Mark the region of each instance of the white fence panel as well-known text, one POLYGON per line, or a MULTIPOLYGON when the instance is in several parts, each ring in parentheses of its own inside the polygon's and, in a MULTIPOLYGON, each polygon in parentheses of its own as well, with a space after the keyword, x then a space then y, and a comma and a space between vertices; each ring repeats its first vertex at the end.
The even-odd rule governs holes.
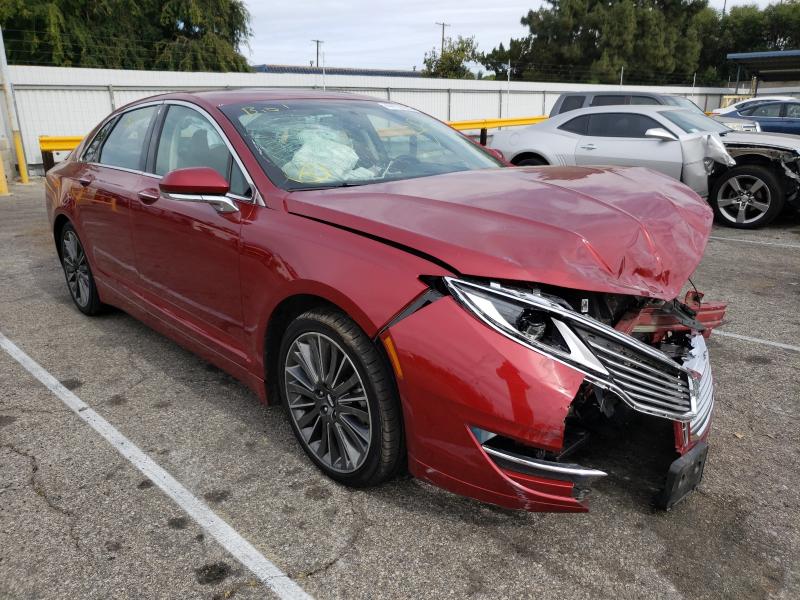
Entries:
POLYGON ((70 136, 82 136, 89 132, 103 116, 111 112, 111 98, 106 90, 73 89, 22 89, 16 91, 15 96, 24 149, 28 163, 41 163, 41 156, 38 139, 39 135, 70 136))
MULTIPOLYGON (((11 66, 10 70, 27 159, 32 164, 42 163, 37 141, 39 135, 84 135, 113 109, 142 98, 168 91, 212 89, 231 87, 291 87, 322 89, 323 77, 314 74, 266 73, 200 73, 22 66, 11 66)), ((486 80, 456 80, 356 75, 327 75, 324 82, 329 90, 349 90, 378 98, 394 100, 411 106, 443 120, 482 119, 489 118, 535 116, 549 113, 559 94, 566 91, 649 91, 690 96, 704 109, 710 110, 719 106, 722 95, 733 93, 729 88, 707 88, 628 86, 531 82, 513 82, 486 80)), ((771 91, 798 94, 797 87, 771 91)))

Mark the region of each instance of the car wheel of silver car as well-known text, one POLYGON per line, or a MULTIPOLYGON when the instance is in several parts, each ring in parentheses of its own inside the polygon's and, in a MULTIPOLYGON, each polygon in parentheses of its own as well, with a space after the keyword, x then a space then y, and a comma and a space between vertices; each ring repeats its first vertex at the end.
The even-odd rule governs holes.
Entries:
POLYGON ((79 310, 87 315, 96 315, 102 307, 88 260, 82 244, 73 226, 67 222, 61 230, 59 245, 60 257, 66 280, 72 299, 79 310))
POLYGON ((711 194, 711 204, 719 222, 730 227, 749 229, 764 226, 773 220, 781 212, 784 202, 784 194, 778 178, 770 169, 756 165, 745 165, 732 168, 726 172, 714 183, 711 194))
POLYGON ((280 355, 280 391, 294 433, 304 450, 316 465, 331 478, 348 485, 361 487, 379 484, 395 474, 402 463, 404 455, 404 444, 401 411, 394 384, 385 361, 375 345, 356 323, 339 311, 331 309, 316 309, 302 314, 289 324, 282 341, 280 355))

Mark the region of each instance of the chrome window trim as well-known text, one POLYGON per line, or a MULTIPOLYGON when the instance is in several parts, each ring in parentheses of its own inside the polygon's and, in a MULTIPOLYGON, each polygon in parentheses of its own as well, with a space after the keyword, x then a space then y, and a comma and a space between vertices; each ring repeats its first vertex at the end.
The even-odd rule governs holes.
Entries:
POLYGON ((230 198, 238 201, 261 206, 266 206, 248 171, 245 167, 227 136, 213 117, 200 106, 184 100, 154 100, 135 105, 119 112, 114 112, 102 121, 95 134, 90 140, 85 141, 78 161, 85 164, 127 172, 159 180, 163 177, 155 173, 96 162, 89 162, 84 160, 84 155, 91 143, 109 121, 134 110, 151 106, 167 105, 175 105, 184 106, 197 112, 210 122, 225 144, 250 187, 252 192, 251 197, 247 197, 231 193, 225 195, 230 198))

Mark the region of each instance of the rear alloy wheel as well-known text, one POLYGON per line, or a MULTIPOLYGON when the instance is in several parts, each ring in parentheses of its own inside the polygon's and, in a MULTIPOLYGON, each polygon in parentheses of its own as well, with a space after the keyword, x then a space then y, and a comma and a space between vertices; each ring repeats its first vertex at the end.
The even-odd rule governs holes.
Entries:
POLYGON ((61 260, 66 280, 72 299, 79 310, 87 315, 94 315, 101 311, 102 306, 85 252, 76 232, 71 224, 65 224, 61 232, 60 248, 61 252, 61 260))
POLYGON ((341 312, 329 309, 307 311, 292 322, 285 333, 280 352, 281 378, 281 393, 294 433, 304 450, 322 471, 339 482, 358 487, 376 485, 394 475, 402 461, 403 445, 400 407, 385 363, 372 342, 355 323, 341 312))
POLYGON ((780 213, 784 203, 783 191, 775 174, 767 168, 755 165, 744 165, 730 170, 714 183, 711 194, 711 204, 717 218, 722 224, 737 228, 751 229, 767 225, 780 213))

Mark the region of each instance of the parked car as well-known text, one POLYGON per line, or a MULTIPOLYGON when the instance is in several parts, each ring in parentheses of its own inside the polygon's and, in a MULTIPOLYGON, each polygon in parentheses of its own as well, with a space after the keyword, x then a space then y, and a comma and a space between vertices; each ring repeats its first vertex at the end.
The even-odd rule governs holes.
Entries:
POLYGON ((730 114, 756 105, 768 101, 796 101, 797 98, 789 96, 758 96, 741 100, 726 107, 721 107, 711 110, 716 115, 721 115, 730 114))
POLYGON ((761 102, 725 115, 734 115, 749 119, 759 123, 762 131, 768 132, 794 134, 800 134, 800 100, 795 100, 790 102, 778 101, 761 102))
POLYGON ((513 509, 584 512, 590 483, 605 472, 574 462, 575 440, 614 421, 610 435, 624 436, 623 417, 639 415, 630 427, 672 426, 677 454, 658 502, 667 508, 694 488, 702 474, 713 403, 712 377, 704 339, 724 311, 693 292, 681 301, 677 296, 702 258, 713 218, 707 205, 681 183, 643 169, 593 168, 514 169, 440 122, 403 105, 349 94, 302 91, 243 90, 169 94, 132 103, 104 119, 67 160, 47 172, 47 210, 70 294, 80 312, 96 316, 106 304, 119 307, 243 381, 266 402, 283 405, 295 437, 312 462, 333 480, 356 487, 380 484, 406 464, 413 475, 455 492, 513 509))
MULTIPOLYGON (((679 107, 705 115, 703 110, 691 100, 681 96, 647 92, 626 93, 614 92, 568 92, 560 95, 553 107, 550 117, 581 108, 600 106, 635 105, 659 105, 679 107)), ((761 131, 760 125, 756 122, 737 115, 725 115, 712 117, 730 129, 740 131, 761 131)))
POLYGON ((737 228, 754 228, 768 224, 780 213, 786 203, 799 208, 798 185, 800 178, 800 138, 786 135, 732 131, 715 121, 695 112, 667 106, 634 106, 630 105, 581 109, 556 116, 540 124, 524 128, 507 128, 492 135, 491 145, 515 165, 600 165, 645 166, 681 180, 709 201, 720 223, 737 228))

